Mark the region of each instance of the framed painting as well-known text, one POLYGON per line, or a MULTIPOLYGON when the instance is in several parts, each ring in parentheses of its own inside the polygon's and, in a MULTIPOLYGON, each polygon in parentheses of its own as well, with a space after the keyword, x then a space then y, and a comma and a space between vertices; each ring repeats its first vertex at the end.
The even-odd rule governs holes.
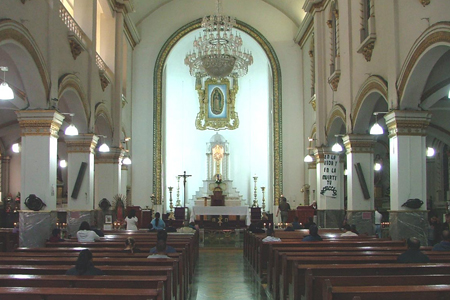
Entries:
POLYGON ((238 115, 235 111, 235 100, 238 88, 237 79, 233 79, 231 90, 230 88, 231 82, 227 79, 217 79, 209 78, 204 81, 204 89, 201 82, 197 82, 196 86, 199 96, 199 100, 200 110, 196 118, 196 128, 200 130, 213 129, 211 130, 228 129, 232 130, 238 128, 239 122, 238 115))
POLYGON ((112 222, 112 215, 105 215, 105 222, 103 223, 107 224, 111 224, 112 222))

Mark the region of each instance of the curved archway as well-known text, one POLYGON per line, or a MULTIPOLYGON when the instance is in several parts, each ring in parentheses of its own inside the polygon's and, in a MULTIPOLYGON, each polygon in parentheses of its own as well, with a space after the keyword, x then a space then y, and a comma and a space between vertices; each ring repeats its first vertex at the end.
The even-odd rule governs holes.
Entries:
MULTIPOLYGON (((95 108, 95 119, 94 123, 95 127, 94 132, 99 135, 104 135, 107 137, 102 140, 102 142, 105 142, 111 145, 113 128, 112 125, 112 119, 109 111, 105 104, 101 103, 97 103, 96 107, 95 108)), ((98 144, 100 147, 100 140, 98 144)))
POLYGON ((346 113, 345 109, 342 105, 339 104, 335 105, 331 111, 330 116, 328 120, 326 128, 326 132, 328 137, 333 136, 336 134, 341 134, 346 132, 346 127, 345 129, 346 121, 346 113))
MULTIPOLYGON (((172 49, 179 40, 189 33, 200 28, 202 19, 197 19, 176 31, 166 42, 161 49, 156 60, 154 74, 153 117, 153 142, 154 146, 153 157, 153 172, 154 176, 153 185, 153 190, 157 199, 162 199, 161 181, 162 179, 162 119, 163 79, 163 72, 165 64, 172 49)), ((246 33, 258 43, 267 55, 273 76, 272 88, 273 92, 272 96, 273 118, 273 150, 274 194, 274 198, 278 199, 281 193, 283 187, 282 156, 282 128, 281 115, 282 111, 281 96, 281 70, 279 62, 274 50, 270 44, 258 31, 242 21, 237 20, 236 28, 246 33)))
POLYGON ((90 114, 88 101, 80 79, 76 76, 72 74, 64 74, 59 80, 59 85, 58 96, 59 102, 58 107, 65 112, 75 113, 75 117, 73 121, 77 127, 82 132, 87 132, 89 127, 90 114))
POLYGON ((352 129, 352 133, 363 134, 367 133, 370 124, 372 113, 375 111, 387 111, 387 105, 388 91, 387 82, 380 76, 375 75, 369 77, 361 86, 360 90, 358 92, 351 116, 352 116, 351 122, 352 129))
POLYGON ((450 22, 440 22, 426 29, 411 48, 406 59, 397 82, 398 95, 399 105, 400 109, 416 109, 420 105, 421 99, 426 82, 432 69, 441 56, 450 49, 450 22))

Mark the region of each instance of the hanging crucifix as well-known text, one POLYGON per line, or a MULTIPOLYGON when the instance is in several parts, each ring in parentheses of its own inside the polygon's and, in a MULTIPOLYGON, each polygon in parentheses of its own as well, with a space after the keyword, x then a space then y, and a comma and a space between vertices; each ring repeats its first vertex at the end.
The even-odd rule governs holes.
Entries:
POLYGON ((186 189, 187 177, 191 177, 193 175, 187 175, 185 170, 183 175, 178 175, 179 177, 183 177, 183 182, 184 192, 183 207, 185 207, 186 199, 186 191, 187 193, 186 189))

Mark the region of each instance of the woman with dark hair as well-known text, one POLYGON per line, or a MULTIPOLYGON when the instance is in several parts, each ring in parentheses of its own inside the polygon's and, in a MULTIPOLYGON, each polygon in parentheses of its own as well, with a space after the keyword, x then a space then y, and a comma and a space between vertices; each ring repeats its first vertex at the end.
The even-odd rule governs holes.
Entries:
POLYGON ((138 219, 136 216, 136 211, 133 209, 131 209, 128 215, 125 219, 125 221, 127 224, 126 230, 138 230, 137 225, 138 219))
POLYGON ((92 231, 90 226, 88 222, 84 221, 80 224, 79 231, 77 232, 77 236, 78 242, 93 242, 96 240, 100 240, 100 237, 93 231, 92 231))
POLYGON ((137 253, 141 252, 140 249, 136 248, 136 246, 135 241, 133 237, 128 237, 125 241, 125 246, 126 246, 123 252, 130 253, 137 253))
POLYGON ((66 275, 104 275, 103 271, 93 266, 93 257, 91 251, 87 249, 83 249, 80 253, 76 262, 75 267, 74 267, 70 269, 66 272, 66 275))
POLYGON ((165 224, 163 220, 161 219, 160 218, 160 213, 158 212, 156 213, 155 214, 155 220, 154 218, 151 222, 153 230, 163 230, 165 228, 165 224))

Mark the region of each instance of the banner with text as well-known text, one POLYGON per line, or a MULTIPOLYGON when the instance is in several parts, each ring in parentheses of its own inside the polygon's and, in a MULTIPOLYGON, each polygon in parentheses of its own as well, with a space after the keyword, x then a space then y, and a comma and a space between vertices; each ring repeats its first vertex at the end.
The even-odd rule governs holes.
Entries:
POLYGON ((339 155, 331 154, 325 154, 324 159, 321 182, 322 181, 320 194, 326 196, 333 197, 337 197, 338 180, 339 168, 339 155))

